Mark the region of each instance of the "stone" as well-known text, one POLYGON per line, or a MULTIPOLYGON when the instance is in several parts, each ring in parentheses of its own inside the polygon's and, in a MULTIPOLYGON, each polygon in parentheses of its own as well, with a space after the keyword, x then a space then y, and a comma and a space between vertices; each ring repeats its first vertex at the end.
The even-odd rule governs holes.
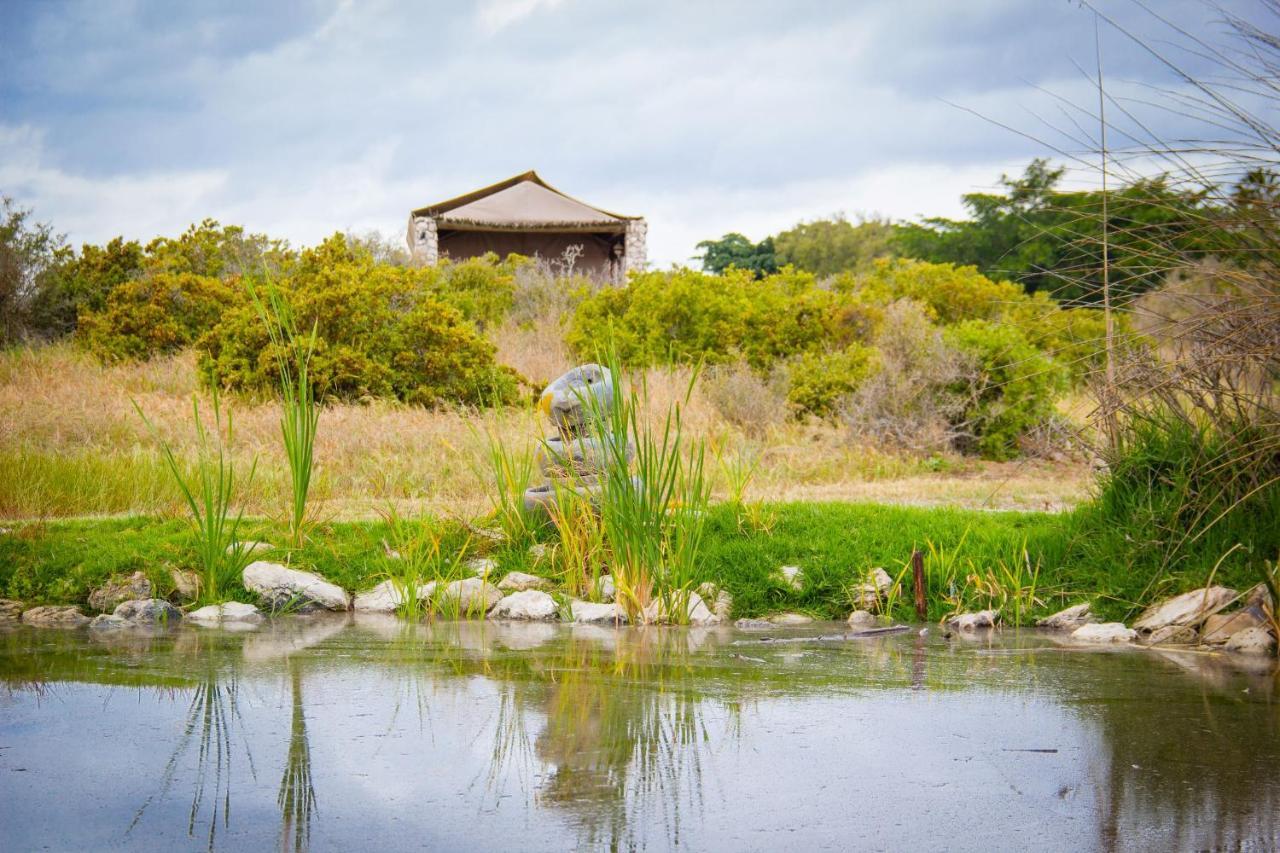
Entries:
POLYGON ((126 601, 152 598, 152 585, 143 572, 137 571, 127 577, 111 579, 102 587, 91 592, 88 599, 88 603, 91 609, 99 611, 112 611, 121 603, 126 601))
POLYGON ((614 579, 611 575, 603 575, 596 579, 595 588, 595 595, 600 601, 607 602, 612 602, 616 600, 616 587, 614 579))
POLYGON ((609 369, 594 363, 572 368, 547 386, 540 398, 537 408, 564 434, 576 435, 584 429, 592 408, 603 414, 611 411, 613 400, 613 379, 609 369))
POLYGON ((1212 645, 1223 645, 1235 634, 1246 629, 1267 625, 1267 618, 1261 606, 1254 604, 1250 604, 1242 609, 1228 613, 1220 613, 1209 616, 1205 621, 1202 630, 1202 642, 1212 645))
POLYGON ((70 606, 42 606, 24 610, 20 620, 25 624, 37 627, 58 628, 73 628, 85 625, 90 621, 89 617, 85 616, 78 607, 70 606))
POLYGON ((497 562, 491 558, 483 557, 485 558, 474 558, 466 562, 465 568, 475 576, 485 578, 496 574, 498 567, 497 562))
POLYGON ((170 576, 179 597, 188 600, 193 600, 199 597, 202 581, 198 574, 192 571, 174 568, 170 570, 170 576))
POLYGON ((264 621, 265 617, 257 607, 250 604, 238 602, 227 602, 220 605, 211 605, 195 610, 187 615, 187 620, 196 624, 214 626, 233 623, 246 624, 258 624, 264 621))
POLYGON ((867 629, 877 627, 877 619, 873 614, 866 610, 854 610, 848 618, 847 622, 853 629, 867 629))
POLYGON ((1226 650, 1236 652, 1250 654, 1271 654, 1275 648, 1276 641, 1267 627, 1256 626, 1244 629, 1232 635, 1225 645, 1226 650))
MULTIPOLYGON (((685 602, 686 610, 686 623, 692 626, 703 626, 719 624, 721 620, 714 614, 697 592, 690 591, 685 602)), ((644 620, 648 624, 666 624, 677 623, 681 621, 672 617, 665 609, 661 599, 656 599, 643 609, 644 620)))
POLYGON ((1081 626, 1072 632, 1070 636, 1074 640, 1081 642, 1101 644, 1116 643, 1130 643, 1137 637, 1137 632, 1118 622, 1116 623, 1092 623, 1081 626))
MULTIPOLYGON (((603 446, 599 438, 594 436, 577 436, 567 440, 559 435, 545 437, 537 451, 537 463, 541 472, 547 477, 564 481, 565 485, 599 475, 604 472, 608 455, 616 450, 610 446, 603 446)), ((628 442, 625 452, 627 464, 634 460, 634 444, 628 442)))
POLYGON ((1036 622, 1038 627, 1060 631, 1073 631, 1080 626, 1094 622, 1095 620, 1091 612, 1091 604, 1087 602, 1068 607, 1036 622))
POLYGON ((893 578, 882 568, 877 567, 869 571, 865 581, 851 590, 855 607, 862 609, 878 608, 881 601, 888 593, 893 585, 893 578))
POLYGON ((971 631, 982 629, 993 628, 999 620, 999 610, 985 610, 976 612, 959 614, 948 619, 946 624, 960 631, 971 631))
POLYGON ((1195 590, 1179 595, 1148 608, 1134 624, 1133 628, 1140 634, 1147 635, 1161 628, 1172 625, 1197 627, 1209 616, 1227 607, 1237 596, 1236 591, 1225 587, 1216 586, 1195 590))
POLYGON ((175 624, 183 618, 182 611, 164 599, 149 598, 122 602, 114 609, 114 615, 138 624, 175 624))
POLYGON ((768 623, 775 627, 779 626, 783 627, 805 625, 812 623, 814 620, 810 617, 806 615, 797 613, 784 613, 771 616, 767 619, 768 623))
POLYGON ((727 591, 720 588, 712 582, 705 582, 698 587, 698 592, 704 600, 712 602, 711 609, 721 622, 728 622, 731 615, 733 601, 732 597, 727 591))
POLYGON ((118 630, 132 627, 134 624, 127 619, 113 614, 99 614, 90 621, 88 626, 90 630, 96 631, 109 630, 118 630))
POLYGON ((233 542, 228 545, 226 550, 227 556, 234 556, 239 548, 239 554, 245 556, 253 556, 265 553, 273 550, 276 546, 264 541, 249 540, 241 542, 233 542))
POLYGON ((533 559, 535 563, 539 562, 547 558, 548 554, 548 546, 544 543, 536 543, 529 546, 528 551, 529 556, 533 559))
POLYGON ((626 614, 619 605, 612 603, 596 603, 577 600, 573 600, 570 604, 572 618, 575 623, 590 624, 623 624, 627 622, 626 614))
POLYGON ((795 566, 788 566, 780 566, 780 572, 786 584, 796 590, 802 589, 803 584, 801 567, 795 566))
POLYGON ((546 578, 518 571, 508 573, 497 585, 499 590, 519 592, 529 590, 547 590, 552 586, 551 581, 546 578))
POLYGON ((276 610, 293 605, 305 610, 347 611, 350 605, 348 594, 340 587, 313 573, 291 569, 279 564, 265 561, 255 561, 244 569, 243 580, 246 589, 262 597, 269 607, 276 610))
POLYGON ((495 586, 479 578, 472 577, 451 582, 442 591, 436 606, 450 611, 456 607, 458 617, 483 616, 503 598, 502 592, 495 586))
POLYGON ((773 623, 765 620, 752 618, 740 618, 734 623, 734 627, 744 630, 769 630, 776 627, 773 623))
POLYGON ((558 607, 554 599, 548 593, 533 589, 515 592, 499 600, 488 613, 489 618, 522 621, 550 621, 558 618, 558 607))
MULTIPOLYGON (((385 580, 372 588, 354 596, 352 609, 358 612, 393 613, 405 602, 399 587, 393 580, 385 580)), ((435 581, 417 586, 417 597, 419 601, 429 601, 436 588, 435 581)))
POLYGON ((474 530, 475 535, 479 538, 487 539, 488 541, 499 544, 506 540, 506 535, 501 529, 493 528, 478 528, 474 530))
POLYGON ((1149 645, 1188 645, 1193 644, 1197 641, 1198 633, 1194 627, 1185 625, 1167 625, 1146 635, 1140 635, 1144 644, 1149 645))
POLYGON ((0 599, 0 624, 12 623, 20 620, 24 607, 23 602, 9 599, 0 599))

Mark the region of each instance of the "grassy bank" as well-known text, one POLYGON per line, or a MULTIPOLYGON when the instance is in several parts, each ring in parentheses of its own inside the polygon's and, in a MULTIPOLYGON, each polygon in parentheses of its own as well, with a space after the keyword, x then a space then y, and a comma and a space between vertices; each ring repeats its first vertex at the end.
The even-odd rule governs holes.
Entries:
MULTIPOLYGON (((913 548, 923 550, 929 586, 929 617, 936 620, 956 610, 1000 605, 1007 621, 1028 622, 1066 604, 1092 599, 1103 615, 1121 619, 1152 598, 1204 584, 1211 566, 1187 565, 1165 572, 1155 585, 1148 570, 1128 562, 1121 551, 1102 548, 1082 512, 1053 514, 835 503, 765 504, 751 521, 730 504, 716 505, 708 520, 706 548, 697 579, 719 583, 735 597, 734 617, 758 616, 781 611, 798 611, 822 618, 845 618, 852 608, 853 588, 877 565, 902 581, 902 593, 892 605, 896 618, 912 619, 908 564, 913 548), (800 589, 791 588, 777 572, 782 565, 799 565, 804 581, 800 589)), ((156 517, 19 523, 0 536, 0 595, 35 603, 84 604, 90 591, 114 574, 143 570, 163 595, 174 590, 169 568, 193 568, 193 541, 183 522, 156 517)), ((384 579, 396 565, 385 553, 405 533, 382 521, 336 521, 317 525, 302 548, 292 552, 279 549, 263 557, 320 573, 351 591, 364 589, 384 579)), ((468 556, 492 556, 502 573, 516 569, 556 578, 552 560, 477 534, 475 528, 454 521, 439 527, 443 550, 454 553, 465 546, 468 556)), ((286 534, 282 525, 256 520, 248 523, 246 536, 281 544, 286 534)), ((1224 565, 1215 581, 1244 588, 1257 581, 1243 570, 1224 565)))

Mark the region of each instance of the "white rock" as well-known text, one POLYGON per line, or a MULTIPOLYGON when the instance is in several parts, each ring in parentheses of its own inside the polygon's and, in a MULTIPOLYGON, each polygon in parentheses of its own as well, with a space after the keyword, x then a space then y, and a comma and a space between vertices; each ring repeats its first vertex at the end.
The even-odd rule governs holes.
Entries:
POLYGON ((1210 615, 1228 606, 1237 596, 1236 591, 1224 587, 1216 586, 1191 591, 1172 598, 1148 608, 1134 624, 1134 629, 1142 634, 1149 634, 1161 628, 1172 625, 1197 626, 1210 615))
POLYGON ((309 605, 332 611, 346 611, 350 604, 348 594, 340 587, 313 573, 290 569, 280 564, 264 561, 255 561, 245 568, 243 574, 243 582, 246 589, 259 595, 273 607, 282 607, 295 600, 304 606, 309 605))
POLYGON ((994 627, 999 618, 999 610, 984 610, 971 613, 962 613, 948 619, 948 625, 961 631, 972 631, 982 628, 990 628, 994 627))
POLYGON ((477 577, 486 578, 497 573, 498 567, 497 562, 491 558, 483 557, 485 558, 475 558, 466 562, 465 567, 467 570, 477 577))
MULTIPOLYGON (((353 609, 358 612, 387 613, 395 612, 405 602, 398 583, 388 579, 368 590, 357 594, 353 601, 353 609)), ((419 601, 429 601, 436 588, 435 581, 417 586, 417 597, 419 601)))
POLYGON ((1241 630, 1232 635, 1224 647, 1229 651, 1252 654, 1270 654, 1275 647, 1276 641, 1267 628, 1262 626, 1256 626, 1241 630))
POLYGON ((264 621, 264 616, 255 605, 238 602, 227 602, 220 605, 210 605, 198 609, 188 614, 186 619, 197 624, 214 626, 231 623, 246 624, 257 624, 264 621))
POLYGON ((855 605, 862 609, 876 608, 893 586, 893 578, 882 568, 877 567, 869 571, 865 581, 852 589, 855 605))
POLYGON ((1118 622, 1116 623, 1092 623, 1081 626, 1071 633, 1071 639, 1081 642, 1105 644, 1110 643, 1130 643, 1137 637, 1137 632, 1118 622))
POLYGON ((783 613, 771 616, 767 618, 768 622, 776 626, 794 626, 810 624, 815 620, 806 615, 797 613, 783 613))
POLYGON ((550 588, 551 582, 546 578, 518 571, 508 573, 497 585, 500 590, 507 591, 545 590, 550 588))
POLYGON ((273 550, 275 546, 265 541, 248 540, 241 542, 233 542, 229 544, 226 550, 227 555, 231 556, 235 554, 238 548, 243 555, 248 556, 252 556, 264 553, 273 550))
POLYGON ((91 620, 82 613, 78 607, 70 606, 38 606, 23 611, 21 615, 21 621, 25 624, 41 627, 58 628, 71 628, 83 626, 91 620))
POLYGON ((802 575, 802 570, 800 567, 787 565, 780 568, 780 572, 786 583, 794 589, 798 590, 802 589, 803 584, 802 575))
POLYGON ((866 610, 855 610, 850 615, 847 621, 850 626, 856 629, 860 629, 873 628, 877 626, 877 621, 875 616, 866 610))
POLYGON ((113 615, 140 624, 175 624, 183 618, 181 611, 166 600, 151 598, 123 602, 116 606, 113 615))
POLYGON ((1233 635, 1249 628, 1267 625, 1267 617, 1261 605, 1251 603, 1239 610, 1229 613, 1214 614, 1206 619, 1203 628, 1202 643, 1213 645, 1225 644, 1233 635))
POLYGON ((1095 621, 1091 611, 1091 604, 1087 602, 1068 607, 1038 621, 1037 626, 1053 630, 1073 630, 1081 626, 1095 621))
POLYGON ((611 575, 602 575, 597 579, 595 588, 596 596, 600 601, 607 602, 612 602, 616 600, 616 587, 614 579, 611 575))
POLYGON ((495 586, 478 578, 473 577, 452 582, 445 587, 438 597, 437 607, 451 612, 456 606, 457 614, 461 618, 482 616, 503 598, 502 592, 495 586))
POLYGON ((655 599, 644 610, 644 619, 647 624, 669 624, 683 621, 692 626, 702 626, 719 624, 722 620, 713 613, 698 593, 690 591, 685 602, 686 614, 686 620, 674 618, 668 613, 662 599, 655 599))
POLYGON ((558 607, 554 599, 548 593, 538 590, 530 589, 516 592, 501 599, 489 612, 489 618, 525 621, 548 621, 556 619, 558 614, 558 607))
POLYGON ((625 614, 619 605, 612 603, 597 603, 573 600, 570 605, 574 623, 595 624, 625 624, 627 620, 625 614))
POLYGON ((170 575, 177 593, 184 599, 192 600, 198 597, 202 583, 200 576, 192 571, 174 568, 170 570, 170 575))

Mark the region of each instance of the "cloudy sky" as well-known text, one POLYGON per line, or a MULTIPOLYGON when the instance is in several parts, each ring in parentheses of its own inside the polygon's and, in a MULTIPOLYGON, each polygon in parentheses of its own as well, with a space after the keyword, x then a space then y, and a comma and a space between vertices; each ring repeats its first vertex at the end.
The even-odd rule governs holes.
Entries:
MULTIPOLYGON (((403 235, 409 210, 532 168, 555 186, 600 206, 650 219, 650 258, 660 266, 689 259, 698 240, 737 230, 757 239, 801 220, 840 211, 905 218, 960 214, 959 194, 987 187, 1050 149, 992 122, 1062 143, 1048 126, 1071 127, 1064 101, 1090 106, 1096 98, 1080 68, 1094 65, 1094 13, 1069 0, 797 0, 720 2, 568 0, 492 0, 419 3, 339 0, 184 3, 113 0, 74 2, 0 0, 0 189, 77 242, 174 233, 207 216, 307 245, 338 229, 403 235)), ((1176 84, 1171 72, 1105 25, 1102 36, 1107 84, 1120 96, 1176 84)), ((1098 0, 1098 9, 1145 38, 1165 39, 1168 29, 1132 0, 1098 0)), ((1164 16, 1197 32, 1212 32, 1219 14, 1196 0, 1149 0, 1164 16)))

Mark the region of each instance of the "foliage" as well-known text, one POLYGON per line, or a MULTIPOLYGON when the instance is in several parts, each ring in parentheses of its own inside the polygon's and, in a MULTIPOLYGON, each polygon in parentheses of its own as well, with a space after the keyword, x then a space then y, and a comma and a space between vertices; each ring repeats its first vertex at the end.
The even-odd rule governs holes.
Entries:
POLYGON ((835 415, 841 402, 858 388, 867 378, 879 369, 878 354, 875 349, 856 343, 852 343, 843 349, 824 353, 811 352, 800 355, 789 364, 790 387, 787 400, 796 411, 824 418, 835 415))
POLYGON ((31 211, 18 207, 9 197, 0 197, 0 346, 9 345, 29 338, 50 336, 54 331, 51 320, 47 316, 51 311, 45 295, 70 253, 62 237, 55 234, 50 225, 31 221, 31 211))
MULTIPOLYGON (((277 284, 282 301, 301 327, 314 327, 316 339, 309 369, 317 396, 342 398, 393 397, 408 403, 430 405, 448 402, 478 405, 512 402, 517 394, 516 376, 494 364, 494 349, 457 310, 423 289, 421 278, 411 269, 378 265, 368 253, 350 247, 341 235, 335 235, 286 266, 277 284)), ((226 311, 217 325, 199 340, 201 374, 211 384, 245 391, 265 391, 274 386, 273 367, 279 346, 270 341, 252 305, 240 304, 226 311)))
POLYGON ((1056 398, 1066 387, 1066 372, 1057 362, 1034 347, 1016 327, 979 320, 971 320, 948 328, 944 333, 945 342, 974 361, 975 372, 967 387, 962 390, 967 403, 962 416, 966 437, 962 445, 970 443, 982 456, 993 459, 1008 459, 1016 454, 1018 438, 1032 427, 1043 422, 1052 415, 1056 398))
POLYGON ((79 316, 79 337, 85 347, 104 362, 139 360, 177 351, 194 343, 201 334, 215 324, 227 308, 242 301, 234 285, 214 277, 188 272, 159 272, 128 280, 110 290, 101 311, 89 310, 79 316))
POLYGON ((703 271, 720 274, 732 268, 749 271, 758 278, 778 271, 779 265, 776 257, 773 238, 766 238, 756 245, 743 235, 735 232, 727 234, 718 240, 706 240, 699 242, 696 247, 703 253, 697 258, 701 261, 703 271))
POLYGON ((874 260, 891 255, 895 228, 889 221, 877 218, 860 219, 856 224, 849 222, 842 214, 826 219, 819 219, 800 223, 790 229, 781 232, 773 238, 778 266, 792 265, 798 269, 820 276, 828 276, 843 272, 865 270, 874 260))

